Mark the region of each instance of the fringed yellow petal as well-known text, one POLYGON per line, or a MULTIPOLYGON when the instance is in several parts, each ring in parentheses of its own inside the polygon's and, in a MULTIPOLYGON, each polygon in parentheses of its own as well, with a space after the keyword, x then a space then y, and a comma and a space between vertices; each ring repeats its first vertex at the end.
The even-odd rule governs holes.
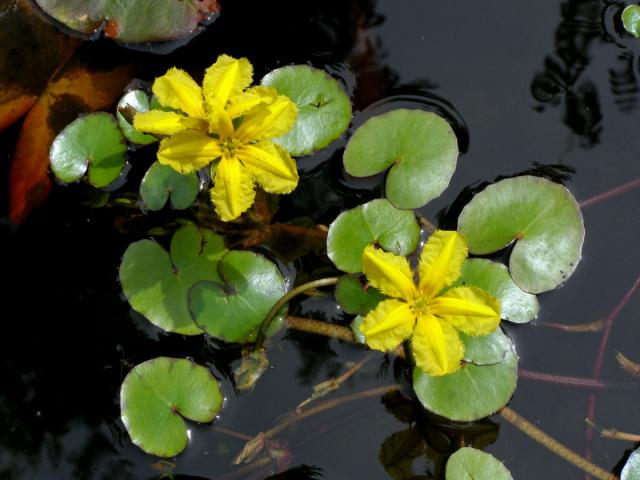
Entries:
POLYGON ((204 118, 205 114, 204 109, 202 89, 193 79, 191 76, 184 71, 173 67, 166 74, 156 79, 152 89, 161 104, 165 106, 180 110, 191 117, 200 118, 204 118))
POLYGON ((372 348, 377 350, 386 351, 394 349, 411 335, 415 326, 416 321, 416 317, 405 302, 390 299, 380 302, 377 307, 366 316, 360 328, 365 337, 366 344, 372 348))
POLYGON ((207 127, 204 121, 194 118, 181 115, 174 112, 170 112, 159 110, 152 110, 144 113, 139 113, 135 115, 133 124, 135 129, 141 132, 159 135, 171 136, 189 129, 200 130, 207 127))
POLYGON ((217 134, 222 139, 228 139, 232 137, 234 133, 234 129, 232 120, 230 116, 220 104, 212 104, 208 113, 209 129, 209 133, 217 134))
POLYGON ((500 320, 500 303, 493 296, 481 289, 474 287, 458 287, 450 290, 430 302, 428 307, 430 312, 452 324, 457 329, 469 335, 477 336, 491 333, 498 327, 500 320))
POLYGON ((257 182, 266 191, 270 193, 284 194, 289 193, 294 190, 298 183, 298 176, 296 164, 287 151, 280 146, 271 142, 264 142, 254 145, 243 145, 237 148, 237 156, 252 173, 257 182))
POLYGON ((426 373, 433 376, 440 376, 452 373, 459 369, 464 355, 464 347, 457 332, 452 326, 430 314, 425 314, 418 319, 411 342, 411 350, 417 366, 426 373))
POLYGON ((408 262, 406 258, 381 250, 370 245, 365 248, 363 255, 363 271, 367 277, 368 281, 376 288, 387 295, 396 298, 401 298, 407 301, 411 301, 415 298, 417 291, 413 280, 413 276, 408 262))
POLYGON ((158 160, 161 164, 168 165, 178 172, 185 174, 204 167, 221 155, 221 151, 218 141, 208 136, 202 132, 194 130, 188 130, 162 140, 157 154, 158 160))
POLYGON ((461 267, 468 254, 467 242, 464 237, 455 231, 436 230, 429 238, 421 254, 419 265, 419 289, 425 296, 434 296, 445 287, 453 283, 461 275, 461 267))
POLYGON ((253 178, 250 172, 234 157, 223 156, 215 170, 214 185, 210 193, 211 199, 220 218, 224 221, 230 221, 237 218, 253 204, 255 196, 253 178))
POLYGON ((264 104, 260 105, 248 113, 236 133, 237 138, 244 142, 263 140, 280 136, 288 132, 294 126, 297 115, 297 106, 288 97, 280 95, 275 100, 268 104, 264 104))
POLYGON ((271 103, 277 98, 277 91, 271 87, 259 86, 249 88, 243 92, 230 98, 226 108, 227 112, 231 118, 237 118, 246 114, 251 110, 264 103, 271 103))
POLYGON ((250 62, 245 58, 236 59, 227 55, 220 55, 214 64, 206 70, 203 85, 205 100, 209 108, 216 102, 224 108, 231 97, 240 93, 251 84, 253 75, 253 68, 250 62))

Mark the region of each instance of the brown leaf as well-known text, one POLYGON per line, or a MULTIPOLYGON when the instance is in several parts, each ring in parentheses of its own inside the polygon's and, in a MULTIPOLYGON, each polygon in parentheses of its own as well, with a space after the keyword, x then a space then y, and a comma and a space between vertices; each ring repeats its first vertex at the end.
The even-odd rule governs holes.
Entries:
POLYGON ((53 75, 68 59, 81 41, 61 33, 34 14, 30 3, 26 0, 0 0, 0 131, 9 126, 25 114, 34 103, 53 75))
POLYGON ((81 55, 76 55, 52 80, 26 117, 18 138, 9 174, 10 190, 10 218, 15 223, 21 223, 32 209, 42 203, 50 191, 51 183, 48 175, 50 147, 56 135, 80 114, 112 108, 133 75, 133 64, 121 65, 111 69, 95 70, 85 67, 80 59, 81 55))

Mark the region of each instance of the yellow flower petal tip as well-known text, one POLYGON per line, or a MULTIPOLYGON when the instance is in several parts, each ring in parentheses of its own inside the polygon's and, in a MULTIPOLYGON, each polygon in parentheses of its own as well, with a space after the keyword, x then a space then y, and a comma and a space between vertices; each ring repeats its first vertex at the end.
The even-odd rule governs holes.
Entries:
POLYGON ((270 140, 288 132, 294 126, 297 116, 297 105, 271 87, 251 86, 254 68, 246 58, 237 59, 227 55, 220 55, 214 64, 206 70, 201 88, 188 73, 173 67, 154 81, 153 91, 162 106, 174 111, 154 110, 136 115, 133 126, 140 131, 166 137, 161 141, 157 160, 183 174, 203 168, 217 160, 210 197, 218 214, 223 221, 235 220, 254 203, 256 183, 269 193, 285 194, 295 190, 299 180, 296 163, 285 149, 270 140))
POLYGON ((412 354, 417 366, 429 375, 440 376, 453 373, 461 367, 464 354, 464 346, 457 331, 474 336, 491 334, 499 326, 501 312, 500 302, 481 288, 465 286, 447 289, 460 277, 462 265, 468 254, 467 241, 458 232, 437 230, 429 239, 420 257, 419 268, 419 283, 415 285, 413 273, 406 258, 376 248, 372 245, 367 246, 363 253, 363 271, 371 284, 393 299, 383 301, 366 316, 361 328, 367 344, 372 348, 386 351, 394 348, 410 337, 412 354))

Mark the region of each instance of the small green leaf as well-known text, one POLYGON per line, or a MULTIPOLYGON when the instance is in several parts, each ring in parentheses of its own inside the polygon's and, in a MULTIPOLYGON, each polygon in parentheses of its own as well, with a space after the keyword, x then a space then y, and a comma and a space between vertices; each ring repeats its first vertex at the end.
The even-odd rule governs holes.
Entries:
POLYGON ((472 364, 467 364, 454 373, 442 376, 432 376, 428 375, 415 366, 413 374, 413 387, 418 398, 424 407, 434 413, 455 421, 467 422, 478 420, 494 413, 507 404, 515 389, 517 381, 517 367, 518 359, 512 347, 506 353, 503 361, 495 365, 479 366, 472 364))
POLYGON ((143 90, 134 90, 127 93, 122 97, 117 106, 116 116, 119 126, 127 140, 135 144, 142 145, 153 143, 159 141, 156 137, 137 131, 127 118, 132 119, 135 114, 149 111, 149 97, 143 90))
POLYGON ((454 453, 449 459, 447 463, 445 476, 446 480, 513 480, 511 474, 503 464, 491 455, 476 449, 468 447, 463 447, 454 453))
POLYGON ((189 294, 190 309, 197 324, 208 334, 216 338, 229 342, 245 343, 255 340, 258 328, 269 311, 287 291, 285 281, 275 264, 263 257, 254 253, 245 251, 230 251, 219 261, 218 270, 221 280, 200 282, 193 286, 189 294))
POLYGON ((181 174, 169 166, 154 162, 149 169, 143 178, 140 187, 140 194, 146 206, 151 210, 159 210, 163 208, 169 198, 171 199, 171 204, 174 209, 185 209, 192 205, 198 195, 199 187, 199 180, 197 174, 194 172, 187 174, 181 174))
POLYGON ((338 82, 324 71, 304 65, 295 65, 276 69, 265 76, 262 81, 263 85, 275 88, 279 94, 288 96, 298 107, 298 117, 292 130, 285 135, 275 140, 294 156, 310 154, 327 146, 333 141, 342 135, 349 125, 352 114, 351 103, 347 95, 338 82))
POLYGON ((88 170, 88 179, 90 184, 97 188, 106 187, 119 177, 125 165, 127 148, 122 134, 115 119, 112 115, 103 112, 99 112, 79 117, 64 128, 53 142, 50 153, 51 169, 58 179, 65 183, 70 183, 80 180, 88 170))
POLYGON ((390 202, 398 208, 407 209, 419 208, 440 195, 448 185, 455 170, 458 153, 457 137, 446 120, 434 113, 419 110, 397 109, 370 119, 357 129, 347 145, 344 155, 344 166, 348 174, 358 177, 366 177, 380 173, 391 167, 386 180, 386 195, 390 202))
POLYGON ((171 241, 170 254, 153 240, 143 240, 132 243, 127 249, 123 257, 120 268, 120 279, 124 293, 133 309, 145 316, 150 322, 166 331, 195 336, 203 331, 194 323, 188 308, 188 291, 194 283, 203 280, 220 281, 217 266, 219 260, 226 251, 222 238, 208 230, 199 231, 194 225, 186 225, 176 232, 171 241))
POLYGON ((379 302, 387 297, 374 287, 362 285, 362 284, 356 275, 344 275, 339 280, 336 286, 335 293, 336 300, 344 311, 349 314, 365 315, 375 308, 379 302))
POLYGON ((340 270, 350 273, 362 272, 362 255, 366 246, 377 241, 386 250, 404 256, 416 250, 421 232, 413 212, 399 210, 394 207, 385 199, 377 199, 340 214, 330 226, 327 241, 327 254, 334 263, 340 270))
POLYGON ((640 449, 636 449, 630 456, 622 470, 620 480, 640 480, 640 449))
POLYGON ((622 20, 625 30, 637 38, 640 38, 640 5, 629 5, 623 10, 622 15, 622 20))
POLYGON ((509 269, 513 280, 525 291, 536 294, 553 289, 570 277, 580 260, 584 236, 583 220, 578 204, 570 192, 563 186, 542 178, 530 176, 523 176, 502 180, 489 186, 475 196, 463 210, 458 220, 459 231, 468 239, 470 253, 481 255, 497 251, 516 241, 510 258, 509 269))
POLYGON ((498 327, 494 332, 488 335, 478 336, 472 336, 459 332, 460 337, 463 342, 465 350, 464 355, 464 361, 478 366, 498 364, 504 360, 507 352, 513 348, 512 342, 506 334, 498 327))
POLYGON ((218 383, 208 369, 187 360, 164 357, 158 357, 138 365, 131 370, 123 382, 120 395, 121 417, 133 443, 148 453, 162 457, 172 457, 185 450, 188 440, 187 429, 183 418, 202 423, 211 422, 222 408, 223 398, 218 383))
POLYGON ((501 302, 501 318, 516 323, 526 323, 532 321, 537 316, 539 309, 539 303, 536 295, 525 292, 513 281, 506 266, 489 260, 488 259, 467 259, 462 268, 461 276, 454 285, 469 285, 478 287, 488 292, 501 302))

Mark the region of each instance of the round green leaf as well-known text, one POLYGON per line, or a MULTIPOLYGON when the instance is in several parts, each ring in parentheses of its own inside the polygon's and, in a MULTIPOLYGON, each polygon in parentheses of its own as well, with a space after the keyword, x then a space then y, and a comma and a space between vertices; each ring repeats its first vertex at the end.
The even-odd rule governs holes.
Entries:
POLYGON ((510 259, 509 268, 513 280, 524 290, 531 293, 539 293, 556 288, 572 274, 580 260, 584 236, 583 220, 578 204, 570 192, 563 186, 543 178, 528 176, 522 176, 503 180, 489 186, 475 196, 464 208, 459 218, 459 230, 468 240, 470 253, 482 255, 500 250, 516 240, 510 259))
POLYGON ((631 454, 624 467, 621 473, 620 480, 640 480, 640 449, 637 449, 631 454))
POLYGON ((120 268, 120 279, 123 291, 133 309, 145 316, 150 322, 166 331, 189 335, 201 334, 202 330, 194 323, 188 308, 188 291, 194 283, 203 280, 220 281, 217 268, 218 261, 226 251, 222 238, 209 230, 199 231, 194 225, 186 225, 176 232, 171 241, 170 254, 153 240, 143 240, 131 243, 124 254, 120 268))
POLYGON ((364 286, 356 275, 344 275, 339 280, 336 286, 335 293, 336 300, 344 311, 349 314, 365 315, 375 308, 380 301, 387 297, 373 286, 364 286))
POLYGON ((117 106, 116 118, 121 129, 125 137, 132 143, 140 145, 145 145, 159 141, 155 136, 142 133, 135 129, 128 119, 132 119, 136 113, 142 113, 150 110, 148 94, 141 90, 134 90, 127 93, 122 97, 117 106))
POLYGON ((480 450, 468 447, 464 447, 455 452, 449 459, 447 463, 445 476, 446 480, 513 480, 511 474, 503 464, 491 455, 480 450))
POLYGON ((140 194, 146 206, 151 210, 159 210, 163 208, 169 198, 171 199, 171 204, 174 209, 185 209, 192 205, 198 195, 199 189, 199 180, 197 174, 194 172, 187 174, 181 174, 169 166, 154 162, 144 176, 140 186, 140 194))
POLYGON ((501 302, 501 318, 516 323, 526 323, 531 321, 537 316, 539 309, 539 303, 536 295, 525 292, 513 281, 506 266, 486 259, 467 259, 463 265, 461 275, 455 285, 469 285, 478 287, 488 292, 501 302))
POLYGON ((472 336, 459 332, 460 337, 463 342, 465 350, 464 355, 464 361, 478 366, 498 364, 504 360, 506 355, 513 347, 510 338, 498 327, 494 332, 488 335, 478 336, 472 336))
POLYGON ((275 140, 294 156, 309 154, 325 147, 342 135, 349 125, 352 114, 351 103, 347 95, 338 82, 324 71, 305 65, 295 65, 280 68, 272 71, 263 78, 262 84, 276 89, 279 94, 285 95, 295 102, 298 108, 298 114, 296 122, 292 130, 275 140))
POLYGON ((391 166, 386 181, 386 195, 390 202, 398 208, 409 209, 419 208, 440 195, 448 185, 455 170, 458 153, 457 137, 447 121, 435 113, 418 110, 398 109, 369 119, 357 129, 347 145, 344 155, 344 166, 348 174, 358 177, 371 176, 382 172, 391 166))
POLYGON ((51 169, 58 179, 66 183, 74 182, 82 178, 88 168, 88 179, 90 184, 98 188, 106 187, 118 178, 125 165, 127 148, 122 134, 115 119, 112 115, 103 112, 99 112, 79 117, 64 128, 53 142, 50 153, 51 169))
POLYGON ((269 311, 287 291, 285 281, 275 264, 263 257, 254 253, 245 251, 230 251, 219 261, 218 268, 221 281, 202 281, 193 286, 189 293, 191 312, 197 324, 208 334, 223 341, 243 343, 255 340, 260 325, 269 311))
POLYGON ((421 232, 413 212, 398 210, 385 199, 377 199, 340 214, 330 226, 327 241, 327 253, 329 257, 340 270, 350 273, 362 272, 362 255, 366 246, 377 241, 386 250, 404 256, 416 250, 421 232))
POLYGON ((423 406, 434 413, 455 421, 461 421, 465 422, 478 420, 492 414, 507 404, 516 387, 517 379, 517 356, 511 347, 506 353, 503 361, 495 365, 479 366, 472 364, 468 364, 454 373, 443 376, 429 376, 418 368, 414 368, 413 377, 413 388, 423 406))
POLYGON ((120 392, 121 418, 133 442, 147 453, 163 457, 172 457, 185 450, 188 440, 187 429, 183 418, 202 423, 211 422, 222 408, 223 398, 218 383, 208 369, 187 360, 164 357, 158 357, 138 365, 131 370, 124 380, 120 392))
POLYGON ((133 43, 165 41, 189 35, 198 29, 203 20, 209 18, 211 13, 217 11, 217 2, 213 0, 188 1, 180 0, 111 0, 36 0, 37 4, 47 13, 67 27, 82 33, 93 34, 104 32, 105 35, 122 42, 133 43))
POLYGON ((625 30, 637 38, 640 38, 640 5, 629 5, 623 10, 622 15, 622 20, 625 30))

